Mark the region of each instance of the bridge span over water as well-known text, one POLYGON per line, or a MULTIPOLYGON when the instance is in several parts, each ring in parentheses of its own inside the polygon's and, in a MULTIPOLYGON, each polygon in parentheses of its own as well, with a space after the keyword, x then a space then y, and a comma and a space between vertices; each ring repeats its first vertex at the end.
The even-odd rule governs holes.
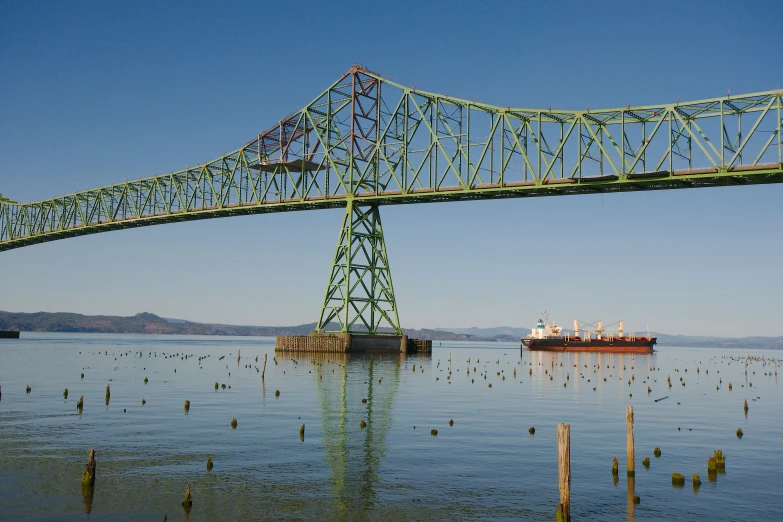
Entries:
POLYGON ((360 65, 356 65, 298 112, 284 118, 236 150, 210 162, 180 171, 121 183, 36 202, 20 203, 0 194, 0 251, 76 236, 156 224, 239 215, 339 207, 346 209, 319 322, 319 329, 336 320, 342 332, 401 333, 379 213, 380 205, 763 184, 783 182, 783 90, 770 91, 688 102, 606 109, 563 110, 500 107, 404 87, 360 65))

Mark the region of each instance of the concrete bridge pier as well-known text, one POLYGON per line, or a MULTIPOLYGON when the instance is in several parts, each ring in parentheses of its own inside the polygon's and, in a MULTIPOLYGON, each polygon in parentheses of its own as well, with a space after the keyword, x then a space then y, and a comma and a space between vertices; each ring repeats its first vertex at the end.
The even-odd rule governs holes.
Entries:
POLYGON ((280 352, 315 352, 338 353, 406 353, 427 354, 431 353, 432 341, 421 339, 411 339, 406 335, 377 335, 350 333, 313 333, 306 336, 276 336, 275 351, 280 352))

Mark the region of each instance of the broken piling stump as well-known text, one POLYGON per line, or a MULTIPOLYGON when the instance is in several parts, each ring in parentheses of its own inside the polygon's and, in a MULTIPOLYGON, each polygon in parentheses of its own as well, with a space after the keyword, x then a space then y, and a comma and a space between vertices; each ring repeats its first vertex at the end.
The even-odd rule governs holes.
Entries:
POLYGON ((95 453, 94 449, 91 449, 89 455, 88 463, 87 463, 85 471, 82 478, 82 485, 94 485, 95 481, 96 474, 96 470, 95 453))
POLYGON ((193 502, 192 499, 190 487, 190 486, 189 482, 187 485, 185 498, 182 503, 182 506, 186 508, 186 509, 192 507, 193 502))
POLYGON ((715 450, 713 457, 715 461, 715 467, 717 471, 725 471, 725 457, 722 452, 722 450, 715 450))

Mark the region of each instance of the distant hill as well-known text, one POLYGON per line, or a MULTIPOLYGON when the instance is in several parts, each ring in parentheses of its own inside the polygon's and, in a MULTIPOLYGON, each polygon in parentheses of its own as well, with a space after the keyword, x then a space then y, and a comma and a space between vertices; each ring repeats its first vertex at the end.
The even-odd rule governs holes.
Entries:
MULTIPOLYGON (((151 313, 140 313, 131 317, 113 316, 88 316, 79 314, 58 312, 18 313, 0 311, 0 329, 39 332, 127 333, 136 334, 220 335, 239 336, 307 335, 315 329, 315 323, 292 326, 246 326, 200 323, 177 319, 166 319, 151 313)), ((405 333, 414 338, 441 340, 491 341, 516 341, 518 337, 500 335, 492 336, 480 336, 424 329, 404 329, 405 333)), ((337 329, 337 324, 330 324, 329 328, 337 329)))
POLYGON ((151 313, 141 313, 131 317, 111 316, 91 316, 69 313, 49 313, 45 312, 31 313, 12 313, 0 311, 0 329, 18 329, 22 331, 53 332, 118 333, 199 335, 220 335, 263 336, 308 334, 312 330, 314 325, 304 325, 288 327, 270 327, 240 326, 186 322, 172 322, 151 313))
POLYGON ((672 335, 655 332, 651 332, 651 335, 658 338, 658 343, 665 346, 666 345, 700 347, 735 348, 760 348, 783 349, 783 336, 779 337, 768 337, 754 336, 738 338, 734 338, 707 336, 698 336, 672 335))
POLYGON ((517 327, 501 326, 502 327, 481 328, 477 327, 461 328, 433 328, 437 331, 451 332, 455 333, 486 337, 491 337, 500 335, 505 336, 512 337, 515 339, 519 339, 531 333, 532 330, 528 328, 517 327))
MULTIPOLYGON (((0 330, 16 330, 38 332, 62 332, 204 335, 246 336, 306 335, 315 330, 315 323, 292 326, 246 326, 200 323, 177 319, 166 319, 151 313, 140 313, 131 317, 113 316, 89 316, 71 313, 16 313, 0 311, 0 330)), ((531 329, 502 326, 490 328, 469 327, 465 328, 404 329, 405 334, 415 338, 447 341, 452 340, 482 342, 518 342, 520 338, 530 333, 531 329)), ((701 336, 672 335, 654 332, 660 345, 732 348, 764 348, 783 349, 783 337, 755 337, 733 338, 701 336)), ((337 325, 330 324, 329 329, 336 329, 337 325)))

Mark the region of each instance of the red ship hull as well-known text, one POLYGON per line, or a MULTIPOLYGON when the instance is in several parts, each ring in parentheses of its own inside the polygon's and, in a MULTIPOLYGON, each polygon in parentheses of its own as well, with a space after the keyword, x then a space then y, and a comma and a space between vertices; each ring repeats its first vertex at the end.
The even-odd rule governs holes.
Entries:
POLYGON ((632 339, 620 338, 616 339, 584 340, 577 338, 549 338, 545 339, 522 339, 523 345, 533 351, 585 352, 622 353, 632 353, 649 354, 653 352, 653 347, 657 342, 657 338, 640 338, 632 339))

